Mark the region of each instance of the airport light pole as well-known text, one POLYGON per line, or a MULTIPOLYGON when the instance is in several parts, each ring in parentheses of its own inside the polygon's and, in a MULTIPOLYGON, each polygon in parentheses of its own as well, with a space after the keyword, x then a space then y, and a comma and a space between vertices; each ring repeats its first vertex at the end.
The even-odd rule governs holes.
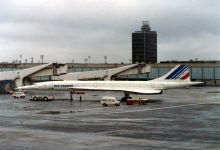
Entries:
POLYGON ((33 57, 31 57, 31 62, 33 65, 33 57))
POLYGON ((105 62, 106 65, 107 63, 107 56, 104 56, 105 62))
POLYGON ((20 54, 19 58, 20 56, 20 63, 21 65, 22 54, 20 54))
POLYGON ((40 57, 42 61, 43 64, 44 55, 40 55, 40 57))
POLYGON ((88 62, 90 63, 91 56, 88 56, 88 62))
POLYGON ((86 57, 84 60, 86 64, 88 59, 86 57))

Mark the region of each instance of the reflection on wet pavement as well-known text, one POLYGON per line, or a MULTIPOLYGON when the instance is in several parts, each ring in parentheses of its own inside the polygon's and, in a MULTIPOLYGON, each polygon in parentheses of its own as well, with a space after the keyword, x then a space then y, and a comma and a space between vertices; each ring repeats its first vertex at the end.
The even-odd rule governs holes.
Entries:
POLYGON ((7 149, 18 150, 22 149, 29 150, 41 149, 48 150, 60 149, 69 150, 75 149, 80 150, 84 149, 105 150, 119 149, 123 150, 144 149, 205 149, 220 149, 220 93, 215 91, 220 91, 218 87, 206 87, 202 88, 178 89, 165 91, 163 95, 146 96, 151 100, 147 105, 142 105, 138 104, 130 105, 123 104, 119 107, 102 107, 100 103, 101 97, 105 95, 115 96, 118 99, 123 96, 123 93, 117 92, 89 92, 82 96, 84 101, 79 101, 79 95, 74 95, 74 101, 64 100, 59 100, 68 98, 68 93, 58 93, 56 100, 47 102, 41 101, 36 102, 25 99, 12 99, 10 95, 0 95, 0 149, 7 149))

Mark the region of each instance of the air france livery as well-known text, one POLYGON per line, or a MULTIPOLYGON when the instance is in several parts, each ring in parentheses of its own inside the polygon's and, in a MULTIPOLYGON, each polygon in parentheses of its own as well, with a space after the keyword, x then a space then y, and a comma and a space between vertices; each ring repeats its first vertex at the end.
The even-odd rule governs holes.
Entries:
POLYGON ((186 87, 203 83, 204 82, 192 82, 190 81, 190 77, 189 68, 185 65, 177 65, 177 66, 163 76, 149 81, 51 81, 47 82, 35 83, 34 85, 19 87, 16 89, 23 90, 82 90, 103 91, 121 91, 128 95, 129 93, 144 94, 148 95, 151 94, 161 94, 163 90, 175 88, 186 87))

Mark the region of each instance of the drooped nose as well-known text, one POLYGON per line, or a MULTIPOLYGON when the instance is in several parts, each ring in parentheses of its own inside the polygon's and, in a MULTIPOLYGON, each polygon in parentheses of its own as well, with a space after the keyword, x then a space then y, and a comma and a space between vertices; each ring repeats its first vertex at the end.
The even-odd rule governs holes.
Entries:
POLYGON ((24 86, 15 88, 17 90, 24 90, 29 89, 29 86, 24 86))
POLYGON ((34 86, 32 85, 30 86, 24 86, 16 88, 16 90, 29 90, 34 88, 34 86))

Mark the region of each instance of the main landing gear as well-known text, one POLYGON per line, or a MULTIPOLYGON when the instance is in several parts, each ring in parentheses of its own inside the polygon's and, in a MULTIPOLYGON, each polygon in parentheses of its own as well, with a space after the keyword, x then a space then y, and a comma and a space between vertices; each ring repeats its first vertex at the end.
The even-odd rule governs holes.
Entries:
POLYGON ((128 95, 130 94, 125 92, 124 95, 125 96, 121 98, 121 102, 127 102, 127 99, 129 99, 133 98, 128 95))

